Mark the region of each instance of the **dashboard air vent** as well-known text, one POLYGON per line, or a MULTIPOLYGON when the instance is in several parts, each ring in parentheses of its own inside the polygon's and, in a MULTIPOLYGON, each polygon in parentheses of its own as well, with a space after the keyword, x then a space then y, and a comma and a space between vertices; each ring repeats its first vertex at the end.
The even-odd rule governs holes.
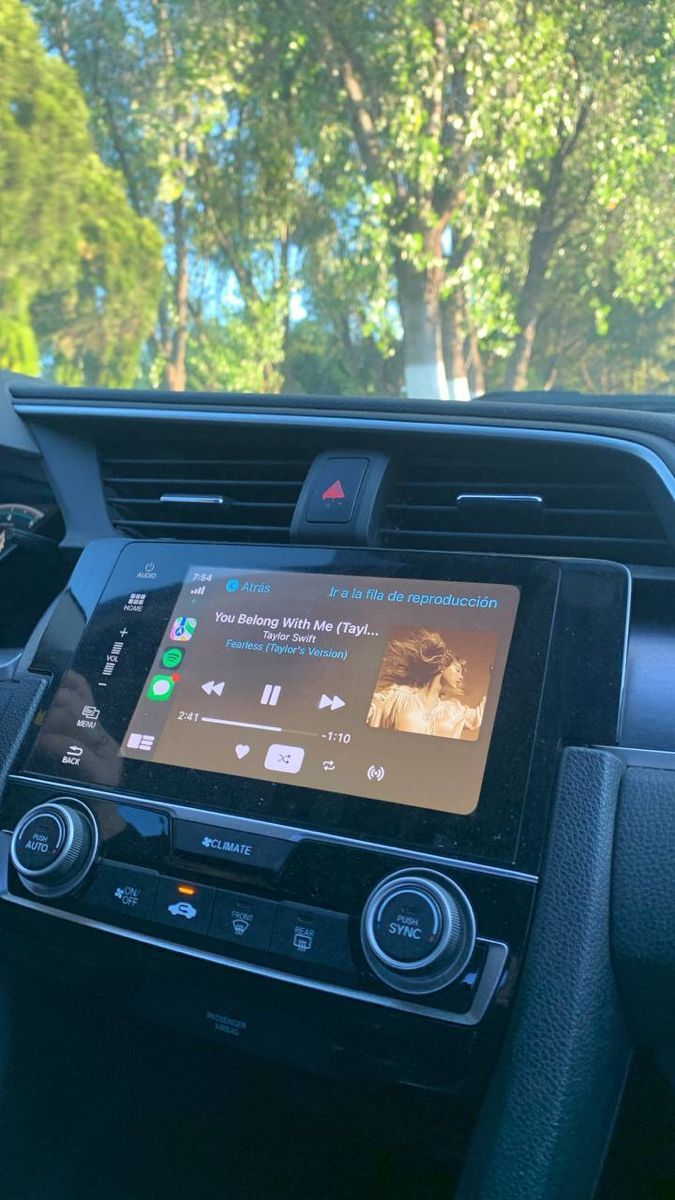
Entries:
POLYGON ((641 486, 622 470, 615 457, 604 460, 599 456, 567 458, 546 454, 537 462, 532 454, 509 454, 502 444, 501 460, 496 456, 468 461, 413 460, 399 465, 397 480, 385 513, 380 543, 397 548, 441 549, 548 556, 589 557, 653 566, 674 565, 675 556, 660 520, 641 486))
POLYGON ((146 454, 102 457, 101 466, 108 509, 112 523, 119 532, 129 537, 272 543, 288 541, 291 517, 310 462, 291 457, 253 456, 249 454, 231 458, 209 453, 203 445, 198 456, 168 457, 146 454))

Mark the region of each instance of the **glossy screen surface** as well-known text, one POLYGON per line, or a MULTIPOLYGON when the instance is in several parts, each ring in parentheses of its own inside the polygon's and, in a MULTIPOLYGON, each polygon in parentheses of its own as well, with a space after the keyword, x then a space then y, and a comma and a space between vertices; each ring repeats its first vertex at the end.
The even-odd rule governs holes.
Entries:
POLYGON ((174 766, 343 793, 458 814, 471 814, 478 802, 519 600, 519 588, 510 585, 262 571, 237 571, 199 564, 189 567, 122 740, 122 756, 174 766))

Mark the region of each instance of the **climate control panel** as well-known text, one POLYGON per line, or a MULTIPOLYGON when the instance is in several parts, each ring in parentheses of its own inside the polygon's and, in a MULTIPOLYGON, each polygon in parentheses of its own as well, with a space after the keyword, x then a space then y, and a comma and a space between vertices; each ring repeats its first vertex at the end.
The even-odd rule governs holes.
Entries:
POLYGON ((508 872, 340 837, 332 839, 309 830, 228 819, 224 814, 79 789, 63 796, 47 783, 16 779, 10 787, 3 811, 12 822, 0 839, 6 860, 2 898, 16 903, 164 948, 391 1008, 400 1008, 463 1025, 476 1025, 512 978, 512 948, 523 940, 535 882, 508 872))

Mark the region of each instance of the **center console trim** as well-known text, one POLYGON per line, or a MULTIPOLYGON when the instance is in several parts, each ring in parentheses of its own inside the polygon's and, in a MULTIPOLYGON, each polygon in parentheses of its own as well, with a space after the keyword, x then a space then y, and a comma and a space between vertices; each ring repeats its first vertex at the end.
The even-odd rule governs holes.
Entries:
POLYGON ((487 946, 487 956, 471 1007, 464 1013, 446 1012, 402 999, 371 993, 294 974, 217 954, 134 931, 52 907, 47 903, 16 896, 10 893, 7 866, 9 862, 9 844, 12 836, 5 832, 0 832, 0 899, 16 906, 56 917, 71 923, 115 935, 134 942, 243 971, 260 977, 273 979, 342 997, 412 1014, 425 1016, 450 1024, 472 1027, 480 1022, 493 998, 508 958, 508 947, 502 942, 479 938, 476 943, 487 946))
POLYGON ((11 774, 8 781, 23 786, 37 787, 54 792, 59 790, 64 794, 71 792, 76 796, 94 796, 138 805, 165 812, 175 820, 192 821, 211 825, 217 824, 288 841, 298 842, 302 840, 345 845, 388 854, 421 864, 461 869, 535 884, 539 882, 539 876, 509 868, 431 853, 409 848, 298 827, 259 820, 249 817, 180 805, 158 798, 150 799, 131 792, 119 792, 111 789, 75 784, 70 781, 45 779, 27 774, 11 774))

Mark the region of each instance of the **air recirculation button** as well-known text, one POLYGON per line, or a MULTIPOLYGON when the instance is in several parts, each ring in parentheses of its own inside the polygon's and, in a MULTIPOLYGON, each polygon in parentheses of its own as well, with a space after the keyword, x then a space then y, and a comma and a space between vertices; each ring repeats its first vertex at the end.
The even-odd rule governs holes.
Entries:
POLYGON ((470 958, 475 942, 475 921, 469 901, 458 886, 437 872, 421 870, 413 872, 401 872, 382 881, 371 894, 364 909, 361 932, 364 954, 374 972, 386 983, 400 991, 415 994, 429 993, 446 986, 461 973, 470 958))

